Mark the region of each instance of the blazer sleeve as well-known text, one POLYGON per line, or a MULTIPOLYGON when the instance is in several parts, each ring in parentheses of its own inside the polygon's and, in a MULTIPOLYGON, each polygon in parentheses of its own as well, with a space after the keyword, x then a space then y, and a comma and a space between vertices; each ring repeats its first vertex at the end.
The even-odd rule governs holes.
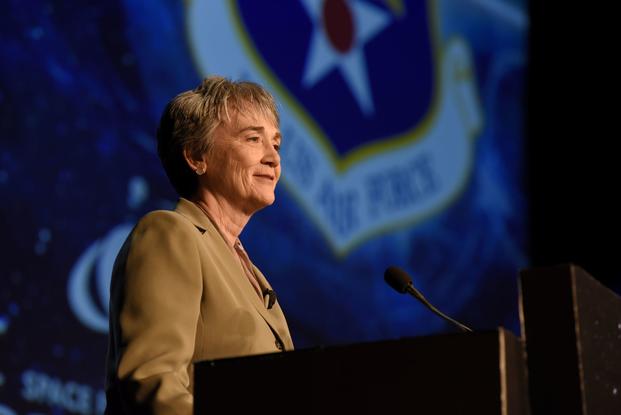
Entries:
POLYGON ((150 214, 141 220, 132 234, 125 264, 124 277, 118 282, 120 291, 118 322, 118 357, 116 373, 120 388, 121 399, 129 413, 170 414, 192 415, 193 400, 188 372, 194 353, 197 322, 199 318, 202 289, 201 267, 197 244, 196 228, 174 212, 159 211, 150 214))

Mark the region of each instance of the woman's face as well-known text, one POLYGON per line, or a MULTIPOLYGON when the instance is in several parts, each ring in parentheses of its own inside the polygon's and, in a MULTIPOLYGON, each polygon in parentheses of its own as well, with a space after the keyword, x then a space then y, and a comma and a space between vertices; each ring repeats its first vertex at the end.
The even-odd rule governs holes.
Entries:
POLYGON ((242 113, 234 112, 231 116, 231 120, 223 122, 214 130, 211 150, 205 155, 206 165, 206 173, 201 176, 200 182, 209 191, 223 197, 233 206, 249 214, 273 203, 275 199, 275 187, 280 177, 281 169, 279 151, 281 140, 281 134, 274 120, 261 114, 257 111, 249 111, 242 113))

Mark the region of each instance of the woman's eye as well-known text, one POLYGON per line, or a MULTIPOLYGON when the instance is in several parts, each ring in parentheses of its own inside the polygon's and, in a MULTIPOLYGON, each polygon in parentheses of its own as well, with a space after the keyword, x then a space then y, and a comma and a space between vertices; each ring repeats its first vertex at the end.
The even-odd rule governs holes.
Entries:
POLYGON ((280 144, 276 144, 275 143, 274 148, 277 152, 280 152, 280 148, 281 148, 280 144))
POLYGON ((260 138, 256 136, 251 136, 253 137, 249 137, 248 136, 247 141, 253 142, 257 142, 261 139, 260 138))

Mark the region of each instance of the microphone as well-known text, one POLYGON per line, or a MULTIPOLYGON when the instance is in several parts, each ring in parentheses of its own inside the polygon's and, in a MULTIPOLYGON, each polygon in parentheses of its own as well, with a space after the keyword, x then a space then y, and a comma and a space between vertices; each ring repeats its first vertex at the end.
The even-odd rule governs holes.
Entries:
POLYGON ((276 293, 272 290, 267 288, 262 292, 266 308, 271 309, 275 303, 277 299, 276 293))
POLYGON ((385 270, 384 279, 393 289, 402 294, 407 292, 422 303, 433 312, 445 320, 455 325, 465 332, 472 332, 472 329, 446 315, 435 307, 414 287, 411 279, 405 271, 395 266, 390 266, 385 270))

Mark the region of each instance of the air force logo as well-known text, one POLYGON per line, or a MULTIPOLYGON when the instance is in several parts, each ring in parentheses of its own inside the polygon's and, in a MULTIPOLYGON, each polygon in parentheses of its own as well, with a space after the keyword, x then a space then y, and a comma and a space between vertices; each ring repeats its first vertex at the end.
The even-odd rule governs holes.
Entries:
POLYGON ((473 155, 473 141, 482 124, 469 47, 459 38, 445 40, 438 34, 436 4, 417 1, 311 0, 264 2, 248 0, 192 0, 187 7, 188 36, 196 64, 203 76, 212 73, 252 80, 268 87, 281 105, 283 180, 287 188, 321 230, 337 254, 344 254, 357 244, 376 234, 421 220, 446 207, 457 197, 469 177, 473 155))

